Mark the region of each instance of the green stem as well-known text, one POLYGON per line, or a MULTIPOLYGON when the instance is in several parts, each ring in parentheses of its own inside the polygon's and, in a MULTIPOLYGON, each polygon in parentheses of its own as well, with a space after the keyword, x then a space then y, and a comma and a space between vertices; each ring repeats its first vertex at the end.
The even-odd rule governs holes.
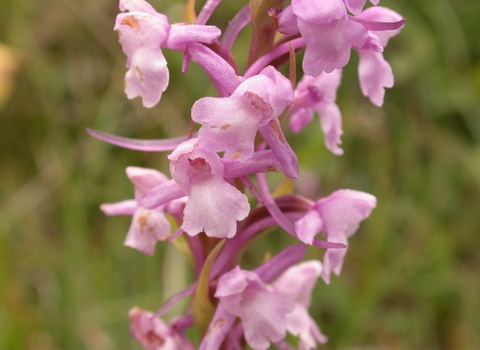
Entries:
POLYGON ((252 37, 247 64, 247 68, 262 56, 272 50, 276 32, 276 26, 274 20, 268 15, 267 11, 273 8, 281 10, 283 7, 283 0, 250 0, 249 7, 252 20, 252 26, 253 28, 252 37))

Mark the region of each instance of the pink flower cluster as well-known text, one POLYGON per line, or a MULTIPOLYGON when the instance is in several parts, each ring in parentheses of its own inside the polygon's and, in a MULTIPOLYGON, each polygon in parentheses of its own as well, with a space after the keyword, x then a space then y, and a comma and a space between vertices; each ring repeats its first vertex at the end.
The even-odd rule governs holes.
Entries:
MULTIPOLYGON (((288 179, 299 179, 298 160, 282 130, 282 121, 288 117, 291 131, 298 133, 312 121, 314 114, 319 114, 326 147, 336 155, 342 154, 341 144, 342 126, 340 110, 335 101, 341 78, 341 69, 348 63, 352 49, 358 52, 360 89, 374 105, 382 106, 385 89, 394 85, 392 71, 382 54, 390 38, 401 30, 406 20, 392 10, 377 6, 363 10, 366 0, 292 0, 290 5, 281 9, 282 1, 267 1, 279 6, 260 13, 254 13, 266 0, 251 0, 250 5, 240 10, 223 34, 219 28, 205 24, 221 0, 207 0, 198 17, 192 10, 192 0, 186 6, 186 23, 173 24, 144 0, 120 0, 120 12, 115 25, 127 62, 125 89, 128 98, 141 97, 145 107, 150 108, 158 103, 169 82, 169 71, 162 49, 176 50, 184 54, 183 71, 193 61, 203 68, 218 91, 218 97, 203 97, 191 109, 191 121, 199 125, 198 132, 180 138, 149 141, 133 140, 89 130, 93 136, 116 145, 143 151, 170 151, 170 178, 156 170, 133 167, 127 168, 127 175, 134 187, 134 199, 100 206, 106 215, 132 215, 132 222, 124 244, 152 256, 158 241, 172 242, 182 234, 188 243, 195 265, 196 279, 190 287, 180 292, 153 314, 134 308, 130 314, 132 334, 147 350, 196 349, 184 334, 192 326, 199 328, 202 337, 199 350, 244 349, 245 343, 253 349, 264 350, 273 345, 280 349, 294 349, 285 339, 287 332, 299 338, 298 350, 313 349, 327 340, 308 313, 313 287, 320 276, 328 285, 331 273, 340 274, 349 238, 356 232, 361 222, 369 216, 376 205, 375 196, 352 190, 339 190, 314 202, 294 193, 278 197, 272 196, 265 173, 282 172, 288 179), (247 271, 235 264, 246 244, 260 232, 277 225, 300 243, 287 248, 253 271, 247 271), (253 59, 242 76, 229 51, 239 32, 250 23, 273 31, 270 48, 256 56, 253 37, 250 52, 253 59), (305 74, 297 84, 293 76, 285 77, 278 69, 303 47, 305 51, 302 66, 305 74), (189 312, 166 325, 160 318, 177 301, 191 294, 193 298, 189 312), (326 249, 323 261, 303 261, 307 245, 326 249), (244 190, 249 191, 258 204, 254 209, 244 190), (172 233, 173 221, 180 228, 172 233), (211 309, 211 314, 197 311, 211 309), (317 239, 320 232, 325 240, 317 239)), ((379 0, 371 0, 372 5, 378 5, 379 0)))

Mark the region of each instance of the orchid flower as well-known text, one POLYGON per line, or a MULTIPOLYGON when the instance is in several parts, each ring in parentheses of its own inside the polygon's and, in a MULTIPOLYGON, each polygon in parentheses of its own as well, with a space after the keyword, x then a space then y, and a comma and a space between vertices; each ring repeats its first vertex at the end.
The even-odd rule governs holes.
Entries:
POLYGON ((242 82, 229 97, 220 98, 206 97, 197 101, 192 108, 192 119, 203 126, 199 130, 198 138, 204 143, 205 147, 214 152, 225 152, 225 158, 238 159, 248 159, 254 153, 254 139, 260 127, 266 125, 280 115, 286 107, 292 103, 294 99, 291 82, 271 66, 266 68, 259 74, 242 82))
MULTIPOLYGON (((295 223, 295 230, 300 240, 307 244, 312 244, 315 236, 322 231, 326 237, 328 242, 333 242, 348 245, 348 239, 358 230, 360 222, 369 217, 376 204, 376 198, 369 194, 360 191, 344 190, 338 190, 329 196, 316 201, 311 210, 306 213, 304 217, 299 220, 295 223)), ((327 249, 324 259, 324 268, 322 271, 322 277, 326 283, 329 283, 331 271, 339 276, 343 264, 343 260, 346 254, 346 249, 327 249)))
POLYGON ((194 346, 175 325, 168 326, 158 317, 153 313, 134 308, 129 313, 131 332, 132 336, 143 346, 145 350, 195 350, 194 346))
POLYGON ((236 232, 236 221, 242 220, 248 215, 250 208, 247 197, 223 178, 224 168, 219 156, 206 150, 198 139, 191 139, 179 145, 175 151, 169 156, 171 162, 170 170, 174 179, 189 197, 184 211, 183 230, 192 236, 202 232, 211 237, 224 238, 232 238, 236 232))
POLYGON ((391 88, 394 84, 394 78, 392 70, 390 66, 383 56, 382 52, 387 45, 390 38, 394 36, 400 32, 403 26, 402 17, 395 12, 389 9, 381 7, 372 7, 362 12, 356 18, 375 23, 402 23, 402 26, 394 26, 389 30, 384 27, 376 28, 375 27, 368 31, 368 39, 366 43, 363 47, 357 49, 360 59, 358 71, 361 89, 364 96, 368 97, 373 104, 379 107, 383 105, 385 92, 385 88, 391 88))
MULTIPOLYGON (((300 337, 299 350, 310 350, 316 348, 317 344, 324 344, 327 340, 308 313, 313 288, 322 270, 322 264, 317 261, 309 261, 291 267, 284 271, 273 285, 266 284, 256 272, 242 270, 238 266, 220 278, 215 295, 220 301, 221 308, 228 313, 241 319, 246 341, 254 350, 266 350, 273 343, 281 342, 285 337, 287 331, 293 335, 300 337)), ((222 318, 232 324, 231 319, 222 312, 222 318)))
POLYGON ((315 322, 311 317, 308 312, 311 302, 311 295, 316 282, 322 271, 322 265, 319 261, 311 260, 291 267, 283 273, 277 281, 273 284, 273 288, 278 292, 284 293, 291 297, 295 303, 295 307, 292 313, 287 315, 287 319, 286 328, 289 333, 300 338, 299 350, 307 350, 316 349, 318 344, 323 344, 327 342, 327 338, 321 333, 315 322))
MULTIPOLYGON (((386 31, 391 33, 386 35, 395 35, 406 21, 396 13, 392 16, 393 11, 388 10, 389 14, 383 14, 382 8, 376 7, 365 10, 366 14, 359 13, 366 0, 315 0, 307 2, 300 0, 292 0, 291 5, 281 12, 272 16, 276 19, 278 30, 285 34, 300 33, 306 42, 306 48, 303 63, 303 69, 305 74, 316 77, 323 72, 329 73, 336 69, 344 67, 349 61, 352 48, 360 49, 372 41, 372 32, 386 31), (348 16, 347 7, 358 17, 348 16)), ((364 72, 368 68, 362 68, 364 72)))
POLYGON ((114 28, 119 34, 119 40, 127 57, 127 66, 128 70, 125 77, 125 92, 130 100, 141 95, 145 107, 150 108, 156 105, 160 100, 162 94, 167 88, 169 81, 169 73, 166 60, 160 48, 166 48, 183 52, 186 46, 193 43, 211 43, 221 35, 220 30, 213 26, 179 24, 169 25, 167 16, 155 11, 149 3, 143 0, 120 0, 120 10, 129 12, 118 14, 114 28))
POLYGON ((253 348, 257 350, 265 350, 269 348, 271 342, 279 341, 285 338, 286 332, 287 315, 293 313, 295 306, 294 301, 285 294, 276 292, 269 286, 262 282, 258 275, 253 272, 241 270, 239 267, 220 277, 215 297, 219 299, 222 306, 229 313, 240 318, 243 326, 247 343, 253 348))
POLYGON ((155 246, 158 241, 163 241, 167 239, 171 232, 171 227, 164 213, 166 209, 166 204, 153 210, 149 210, 142 208, 139 204, 149 190, 168 180, 165 175, 155 170, 135 167, 128 167, 126 171, 128 177, 135 187, 135 199, 111 204, 104 204, 100 207, 106 215, 113 216, 122 215, 133 216, 131 225, 124 244, 148 255, 153 255, 155 246))
POLYGON ((335 103, 337 91, 340 84, 341 76, 341 70, 335 70, 330 73, 323 73, 316 78, 305 75, 299 83, 295 92, 295 101, 290 108, 288 113, 292 115, 290 121, 290 127, 294 132, 298 133, 308 124, 312 121, 314 112, 320 115, 320 123, 325 136, 325 143, 327 148, 333 153, 337 155, 343 154, 343 150, 337 146, 341 143, 340 136, 343 134, 342 127, 341 113, 339 108, 335 103))
POLYGON ((298 31, 306 41, 306 49, 303 61, 303 69, 305 74, 316 77, 323 72, 329 73, 346 65, 350 58, 351 47, 362 47, 367 39, 367 30, 360 24, 351 20, 347 15, 347 10, 343 0, 314 0, 307 2, 300 0, 292 0, 292 4, 283 11, 278 18, 278 31, 287 34, 298 31))

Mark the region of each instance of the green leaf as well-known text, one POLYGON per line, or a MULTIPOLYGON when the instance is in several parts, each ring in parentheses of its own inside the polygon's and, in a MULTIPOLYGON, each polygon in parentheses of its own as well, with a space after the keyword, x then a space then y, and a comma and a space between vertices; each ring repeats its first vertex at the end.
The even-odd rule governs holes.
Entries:
POLYGON ((209 297, 209 277, 212 264, 225 243, 227 239, 222 239, 209 254, 205 262, 199 277, 197 288, 191 303, 191 310, 195 325, 199 331, 201 338, 206 334, 207 330, 215 311, 215 309, 209 297))
MULTIPOLYGON (((188 242, 187 239, 184 234, 182 234, 171 242, 170 244, 181 254, 192 267, 194 266, 194 261, 192 253, 188 242)), ((172 228, 172 233, 174 233, 179 227, 179 226, 175 219, 171 216, 167 214, 166 215, 166 216, 172 228)))
POLYGON ((274 198, 278 198, 283 196, 293 194, 293 184, 291 179, 289 178, 285 178, 280 185, 276 188, 272 194, 273 199, 274 198))

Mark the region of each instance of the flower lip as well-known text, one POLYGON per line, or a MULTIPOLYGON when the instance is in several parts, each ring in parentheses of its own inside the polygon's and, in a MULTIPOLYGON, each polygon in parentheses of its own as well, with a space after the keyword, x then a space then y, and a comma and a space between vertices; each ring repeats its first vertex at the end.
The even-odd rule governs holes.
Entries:
POLYGON ((197 158, 193 158, 195 159, 188 158, 188 160, 190 167, 188 171, 187 170, 187 175, 191 177, 201 175, 210 175, 212 172, 211 165, 206 162, 205 158, 199 157, 197 158))

